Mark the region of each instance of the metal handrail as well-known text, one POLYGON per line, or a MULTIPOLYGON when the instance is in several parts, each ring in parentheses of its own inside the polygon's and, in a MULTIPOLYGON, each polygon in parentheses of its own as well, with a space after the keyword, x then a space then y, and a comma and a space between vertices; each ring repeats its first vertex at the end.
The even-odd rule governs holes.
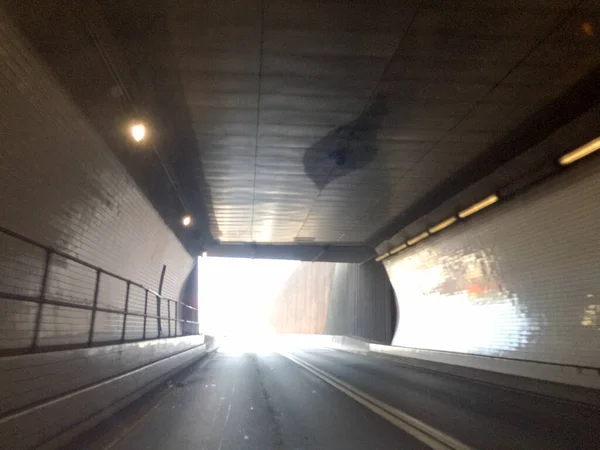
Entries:
POLYGON ((104 341, 94 341, 94 335, 97 312, 123 315, 120 342, 153 339, 160 337, 175 337, 183 334, 182 326, 177 328, 177 324, 189 324, 197 326, 199 322, 179 317, 178 306, 189 311, 195 311, 197 317, 198 309, 180 301, 166 297, 140 283, 131 280, 47 245, 43 244, 13 231, 0 226, 1 233, 45 251, 43 274, 38 296, 24 295, 0 291, 0 297, 11 300, 33 303, 38 305, 31 345, 27 348, 9 350, 10 354, 37 352, 45 348, 40 343, 40 330, 42 323, 44 305, 49 305, 91 311, 91 319, 89 325, 87 342, 79 344, 68 344, 68 348, 105 345, 104 341), (51 272, 53 255, 76 263, 95 271, 95 281, 93 299, 91 305, 47 298, 48 279, 51 272), (123 301, 123 309, 99 306, 98 301, 101 279, 107 277, 119 280, 127 284, 123 301), (127 316, 143 317, 142 339, 126 339, 127 316), (131 311, 129 305, 131 286, 144 290, 144 313, 131 311), (168 320, 168 331, 167 336, 160 336, 160 326, 157 336, 147 336, 147 319, 161 320, 168 320), (148 314, 148 296, 154 296, 157 300, 166 301, 167 311, 167 318, 161 317, 159 310, 157 314, 148 314), (171 317, 171 304, 175 305, 175 318, 171 317), (171 328, 171 322, 175 323, 173 334, 171 328))

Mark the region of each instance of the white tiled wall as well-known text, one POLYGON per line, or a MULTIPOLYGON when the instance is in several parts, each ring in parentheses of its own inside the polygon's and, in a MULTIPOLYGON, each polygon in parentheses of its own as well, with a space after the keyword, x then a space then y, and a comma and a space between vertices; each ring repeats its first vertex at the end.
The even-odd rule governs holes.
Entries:
POLYGON ((393 344, 400 346, 600 368, 600 242, 598 238, 600 230, 600 160, 593 158, 508 202, 499 204, 416 245, 414 249, 400 253, 386 260, 385 264, 396 292, 399 309, 399 320, 393 344))
MULTIPOLYGON (((59 86, 46 67, 0 10, 0 107, 2 111, 0 122, 0 225, 157 290, 162 264, 168 266, 163 293, 176 299, 193 261, 155 211, 120 163, 59 86)), ((38 296, 43 269, 44 253, 0 233, 0 292, 38 296)), ((60 258, 53 258, 48 286, 48 297, 88 304, 92 301, 95 274, 87 268, 60 258)), ((85 341, 89 313, 65 307, 45 307, 42 320, 45 343, 72 343, 85 341)), ((32 323, 36 307, 6 299, 0 299, 0 348, 24 347, 31 343, 32 323)), ((122 306, 125 286, 102 278, 99 302, 104 305, 122 306)), ((104 339, 121 337, 112 316, 99 315, 96 333, 104 339)), ((141 312, 143 308, 143 293, 132 294, 131 308, 141 312)), ((127 332, 130 338, 140 337, 139 319, 130 318, 133 329, 127 332)), ((154 298, 148 306, 155 309, 154 298)), ((148 324, 156 331, 156 322, 148 324)))

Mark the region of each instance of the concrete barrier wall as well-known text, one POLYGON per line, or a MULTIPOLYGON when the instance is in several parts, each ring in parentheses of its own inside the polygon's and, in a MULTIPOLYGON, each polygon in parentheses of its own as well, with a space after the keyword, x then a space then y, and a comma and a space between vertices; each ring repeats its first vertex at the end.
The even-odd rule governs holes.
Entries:
POLYGON ((459 366, 534 379, 590 388, 600 389, 600 373, 595 369, 584 369, 574 366, 550 364, 521 360, 516 360, 482 356, 461 354, 391 346, 385 346, 377 344, 369 344, 369 351, 393 356, 416 359, 449 365, 459 366))
POLYGON ((55 448, 137 398, 162 381, 171 374, 203 356, 207 351, 203 336, 183 337, 112 346, 11 357, 0 358, 0 448, 23 449, 43 444, 48 448, 55 448))
MULTIPOLYGON (((479 356, 384 345, 346 336, 331 336, 327 335, 315 336, 290 335, 281 337, 281 342, 285 345, 294 345, 318 347, 326 347, 355 352, 379 354, 397 358, 402 361, 413 360, 420 361, 419 366, 434 370, 449 372, 461 376, 513 387, 515 383, 505 378, 495 377, 493 373, 516 376, 533 380, 541 380, 550 382, 595 389, 600 389, 600 374, 598 370, 592 369, 583 369, 573 366, 552 364, 485 356, 479 356)), ((553 395, 552 387, 540 386, 535 383, 528 384, 521 381, 517 383, 525 390, 534 391, 539 390, 544 395, 553 395)))

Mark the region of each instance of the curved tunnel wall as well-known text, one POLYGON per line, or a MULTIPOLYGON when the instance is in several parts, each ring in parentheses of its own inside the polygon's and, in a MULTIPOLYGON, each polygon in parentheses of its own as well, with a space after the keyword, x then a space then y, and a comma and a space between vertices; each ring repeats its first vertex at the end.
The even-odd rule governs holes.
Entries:
POLYGON ((395 322, 395 309, 393 292, 387 274, 381 265, 373 261, 361 265, 355 264, 339 263, 335 264, 325 330, 325 334, 355 336, 382 343, 388 343, 392 341, 393 326, 395 322))
MULTIPOLYGON (((0 225, 6 228, 157 290, 162 266, 167 265, 163 294, 176 299, 193 263, 192 259, 141 192, 120 163, 59 86, 49 71, 0 10, 0 107, 2 111, 0 153, 0 225)), ((43 269, 44 253, 0 232, 0 292, 30 296, 38 294, 43 269)), ((94 272, 65 260, 54 258, 50 270, 47 295, 57 300, 88 303, 92 301, 94 272)), ((46 343, 59 345, 77 343, 84 339, 89 325, 90 311, 46 305, 42 319, 43 337, 46 343)), ((37 305, 0 298, 0 349, 30 346, 37 305)), ((99 305, 122 307, 126 285, 103 280, 99 298, 99 305)), ((98 339, 109 339, 119 332, 122 320, 121 315, 97 314, 98 339)), ((141 337, 141 318, 128 316, 128 340, 141 337)), ((130 307, 135 310, 143 310, 143 292, 132 292, 130 307)))
POLYGON ((306 262, 301 264, 284 286, 274 305, 273 325, 277 332, 288 333, 331 334, 353 336, 387 344, 391 342, 394 328, 396 313, 392 288, 384 268, 379 264, 373 262, 361 265, 357 264, 306 262))
MULTIPOLYGON (((384 261, 398 298, 400 317, 393 345, 427 349, 585 367, 600 367, 600 281, 598 275, 600 260, 600 242, 598 238, 600 210, 600 160, 592 158, 512 200, 479 213, 472 218, 418 244, 414 249, 402 252, 384 261)), ((464 356, 456 355, 457 364, 464 364, 464 356)))

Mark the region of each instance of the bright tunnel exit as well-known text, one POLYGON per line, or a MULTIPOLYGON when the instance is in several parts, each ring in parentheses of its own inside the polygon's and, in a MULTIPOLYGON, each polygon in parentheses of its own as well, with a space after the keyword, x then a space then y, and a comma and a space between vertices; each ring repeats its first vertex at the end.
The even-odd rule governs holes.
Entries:
POLYGON ((275 327, 272 321, 272 312, 277 296, 287 280, 298 266, 298 261, 201 257, 198 260, 198 298, 200 331, 206 334, 221 337, 228 336, 228 342, 244 342, 249 345, 275 333, 275 327))

